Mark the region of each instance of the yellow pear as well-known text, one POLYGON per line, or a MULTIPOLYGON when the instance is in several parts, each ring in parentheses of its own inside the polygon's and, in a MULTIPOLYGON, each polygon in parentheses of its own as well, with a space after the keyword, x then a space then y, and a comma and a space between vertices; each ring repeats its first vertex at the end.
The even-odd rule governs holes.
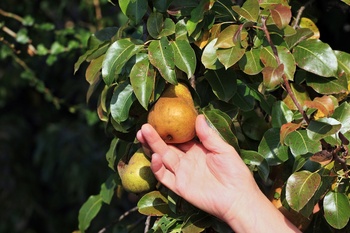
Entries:
POLYGON ((117 167, 121 180, 123 188, 128 192, 135 193, 140 193, 147 192, 155 188, 157 181, 150 167, 151 163, 149 157, 147 157, 141 148, 135 152, 132 156, 127 165, 122 161, 119 162, 117 167))
POLYGON ((195 108, 193 100, 191 94, 189 90, 185 84, 180 83, 176 85, 171 85, 165 90, 157 101, 153 106, 150 111, 148 117, 148 123, 153 126, 163 140, 167 143, 183 143, 189 141, 195 137, 195 121, 198 113, 195 108))

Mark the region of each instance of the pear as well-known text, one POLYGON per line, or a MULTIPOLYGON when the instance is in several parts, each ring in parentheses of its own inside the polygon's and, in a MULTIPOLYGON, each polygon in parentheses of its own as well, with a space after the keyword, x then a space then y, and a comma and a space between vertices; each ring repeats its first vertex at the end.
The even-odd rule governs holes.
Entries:
POLYGON ((122 161, 119 162, 117 167, 121 180, 122 185, 124 189, 128 192, 137 194, 147 192, 155 188, 157 181, 150 167, 151 162, 148 156, 143 152, 142 147, 134 153, 127 164, 122 161))
POLYGON ((167 87, 160 97, 151 109, 148 115, 148 123, 153 126, 163 140, 167 143, 183 143, 189 141, 195 137, 195 121, 198 114, 195 107, 193 99, 189 90, 185 84, 180 83, 176 85, 171 85, 167 87))

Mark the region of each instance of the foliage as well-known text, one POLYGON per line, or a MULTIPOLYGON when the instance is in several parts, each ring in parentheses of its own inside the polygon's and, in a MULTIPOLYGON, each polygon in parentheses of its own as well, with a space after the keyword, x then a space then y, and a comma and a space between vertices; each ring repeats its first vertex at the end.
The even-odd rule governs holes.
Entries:
MULTIPOLYGON (((116 164, 122 157, 127 156, 139 146, 135 139, 135 133, 145 121, 150 106, 155 103, 166 83, 175 85, 180 81, 190 83, 198 109, 225 140, 241 152, 242 158, 266 191, 281 201, 286 209, 296 212, 305 217, 315 219, 308 229, 311 233, 320 223, 328 225, 327 229, 341 229, 349 225, 349 164, 348 147, 350 134, 348 97, 350 76, 350 53, 332 49, 330 45, 320 40, 320 33, 315 23, 306 16, 311 14, 308 8, 312 1, 303 5, 298 1, 268 1, 248 0, 239 5, 230 1, 199 0, 185 1, 173 1, 119 0, 119 7, 129 20, 121 27, 106 27, 89 38, 88 49, 75 64, 76 72, 85 60, 89 63, 86 72, 86 78, 90 85, 89 93, 98 92, 99 98, 97 111, 100 119, 116 135, 107 157, 110 167, 115 171, 116 164), (275 180, 282 179, 283 193, 274 196, 275 189, 269 185, 275 180), (320 211, 313 213, 314 206, 321 206, 320 211), (283 171, 273 176, 275 170, 283 171)), ((152 217, 153 223, 149 232, 199 232, 209 229, 220 232, 227 230, 224 224, 193 207, 161 185, 158 189, 141 197, 138 204, 139 213, 152 217)), ((90 214, 84 212, 79 216, 91 220, 97 211, 90 214)), ((79 228, 84 233, 89 223, 79 228)))

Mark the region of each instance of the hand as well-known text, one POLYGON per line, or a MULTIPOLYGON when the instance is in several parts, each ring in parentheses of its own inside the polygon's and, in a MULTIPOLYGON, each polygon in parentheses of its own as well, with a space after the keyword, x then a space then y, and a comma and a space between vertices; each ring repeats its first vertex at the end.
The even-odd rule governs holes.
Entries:
MULTIPOLYGON (((157 179, 166 186, 180 196, 197 207, 225 221, 235 230, 249 233, 249 229, 253 230, 255 216, 257 212, 256 207, 262 206, 261 214, 265 216, 265 211, 271 211, 284 221, 283 216, 272 205, 260 191, 251 173, 240 157, 235 149, 224 141, 213 129, 209 127, 203 115, 199 115, 196 120, 196 133, 200 142, 195 140, 179 145, 167 145, 149 124, 145 124, 137 134, 138 140, 153 151, 151 167, 157 179), (265 204, 269 207, 264 211, 265 204)), ((280 232, 281 229, 275 228, 280 232)), ((274 232, 270 230, 267 232, 274 232)), ((261 222, 260 220, 255 223, 261 222)))

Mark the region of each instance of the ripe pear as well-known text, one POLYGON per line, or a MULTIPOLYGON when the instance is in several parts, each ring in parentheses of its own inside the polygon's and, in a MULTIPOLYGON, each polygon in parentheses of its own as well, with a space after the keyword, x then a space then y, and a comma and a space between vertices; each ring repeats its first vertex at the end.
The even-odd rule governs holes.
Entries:
POLYGON ((157 181, 150 167, 151 162, 148 156, 143 152, 142 148, 138 149, 132 156, 127 165, 122 161, 119 162, 117 167, 121 180, 123 188, 128 192, 135 193, 137 194, 147 192, 155 188, 157 181))
POLYGON ((150 111, 148 117, 148 123, 153 126, 163 140, 167 143, 183 143, 189 141, 195 137, 195 121, 198 114, 195 107, 191 94, 189 90, 185 84, 180 83, 176 85, 171 85, 165 90, 157 101, 153 106, 150 111))

